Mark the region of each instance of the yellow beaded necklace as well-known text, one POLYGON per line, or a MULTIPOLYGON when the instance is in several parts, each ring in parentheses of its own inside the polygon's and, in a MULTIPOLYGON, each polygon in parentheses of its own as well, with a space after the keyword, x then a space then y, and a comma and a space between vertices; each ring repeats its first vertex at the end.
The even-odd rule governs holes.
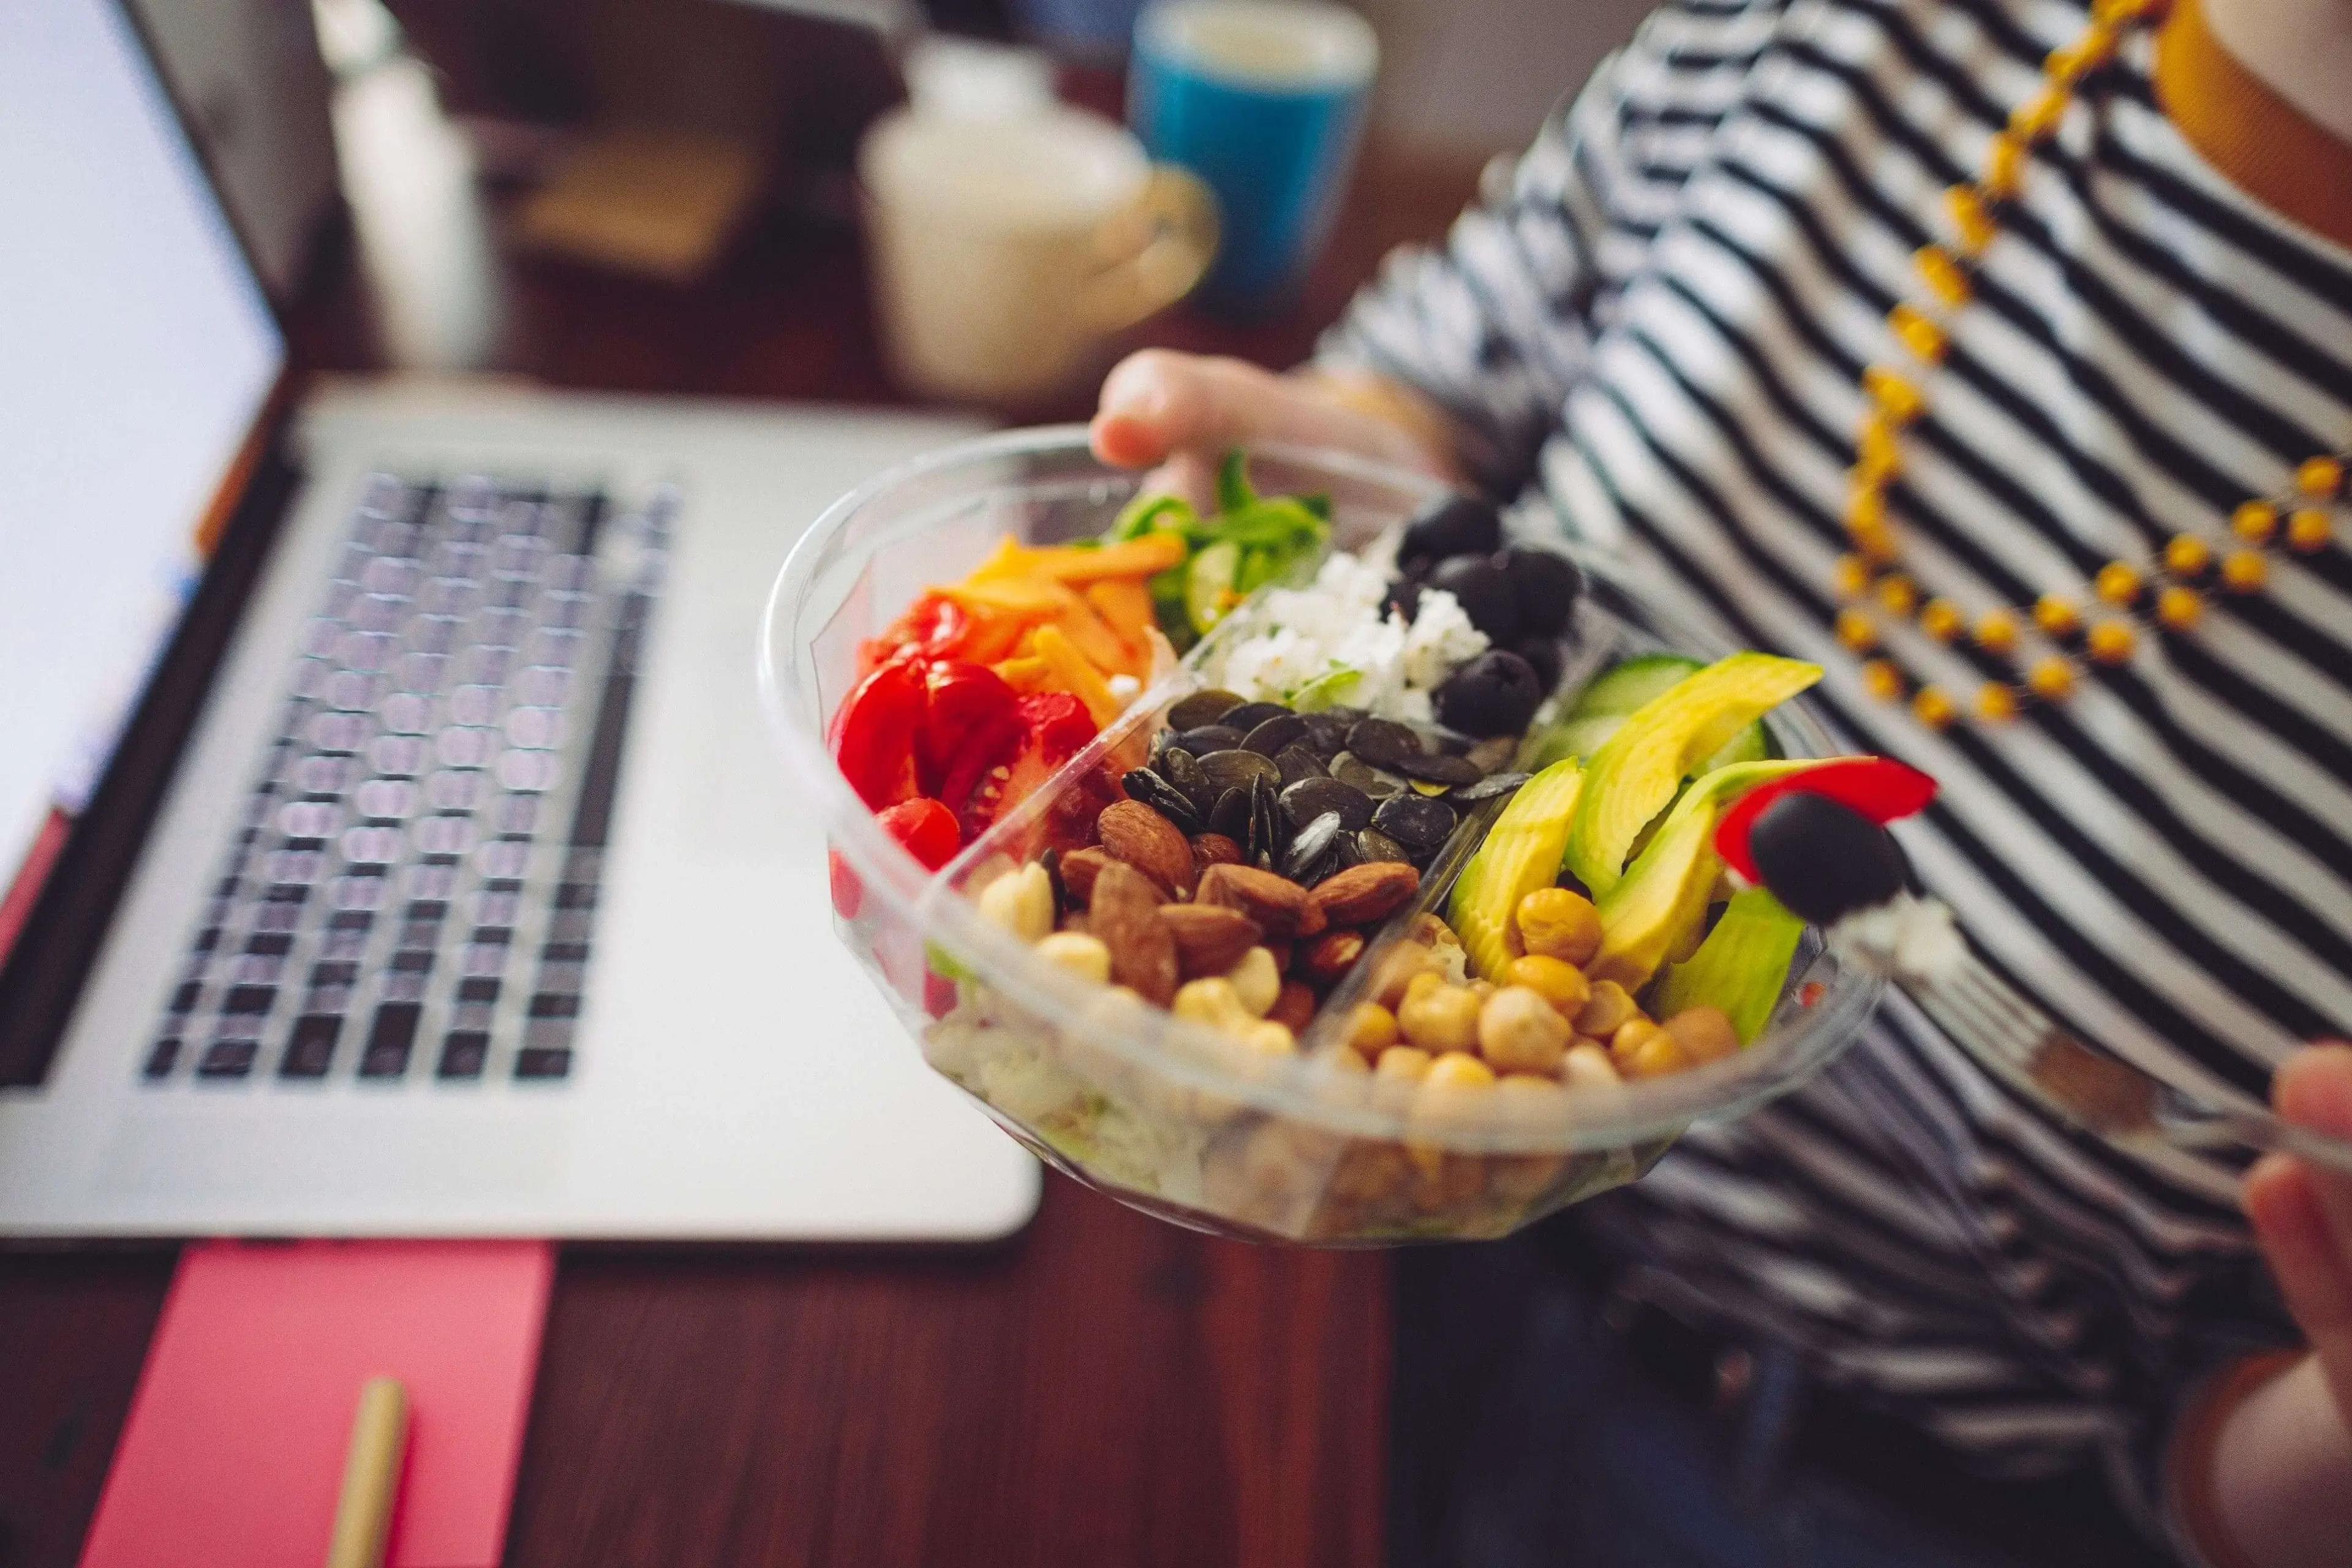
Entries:
MULTIPOLYGON (((2152 568, 2111 560, 2092 577, 2092 606, 2062 595, 2045 595, 2031 606, 1989 608, 1971 616, 1948 598, 1923 597, 1915 581, 1900 570, 1901 553, 1888 514, 1886 487, 1901 468, 1900 432, 1926 411, 1919 382, 1890 365, 1872 364, 1862 374, 1864 405, 1844 522, 1853 549, 1834 568, 1837 637, 1864 660, 1861 672, 1866 691, 1885 702, 1907 701, 1919 721, 1940 730, 1960 717, 1960 702, 1938 685, 1916 683, 1884 649, 1879 615, 1908 621, 1938 644, 1965 640, 1991 657, 2022 666, 2022 681, 1987 680, 1969 703, 1978 719, 1999 723, 2034 703, 2062 702, 2080 687, 2083 659, 2115 667, 2131 659, 2147 626, 2136 612, 2145 604, 2159 627, 2183 632, 2200 619, 2209 580, 2237 595, 2259 593, 2269 581, 2269 551, 2280 542, 2305 554, 2325 548, 2334 537, 2334 511, 2347 500, 2352 450, 2317 455, 2300 464, 2280 493, 2248 500, 2233 510, 2226 541, 2183 533, 2170 540, 2152 568), (2021 653, 2029 625, 2048 648, 2027 662, 2021 653)), ((2000 230, 2000 205, 2015 198, 2029 151, 2054 132, 2080 81, 2115 55, 2126 29, 2149 25, 2161 15, 2164 0, 2097 0, 2085 31, 2043 61, 2044 84, 1993 137, 1981 176, 1945 193, 1955 242, 1923 246, 1913 258, 1925 294, 1895 304, 1886 318, 1892 334, 1911 361, 1927 369, 1940 364, 1949 346, 1948 322, 1972 298, 1975 269, 2000 230)))

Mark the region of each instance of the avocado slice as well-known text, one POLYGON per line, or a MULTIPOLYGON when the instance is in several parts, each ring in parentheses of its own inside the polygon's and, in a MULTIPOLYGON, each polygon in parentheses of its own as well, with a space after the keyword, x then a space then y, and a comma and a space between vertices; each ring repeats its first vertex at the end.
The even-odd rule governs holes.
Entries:
POLYGON ((1772 708, 1814 684, 1823 672, 1815 664, 1751 651, 1736 653, 1674 684, 1633 711, 1591 757, 1567 847, 1567 867, 1599 899, 1627 875, 1626 856, 1642 830, 1671 799, 1684 778, 1772 708))
MULTIPOLYGON (((1722 864, 1712 841, 1722 806, 1757 784, 1816 764, 1804 760, 1741 763, 1717 770, 1693 782, 1630 868, 1596 901, 1603 936, 1601 949, 1585 971, 1593 981, 1614 980, 1630 992, 1644 986, 1705 913, 1722 864)), ((1588 777, 1582 800, 1589 800, 1592 781, 1588 777)))
POLYGON ((1750 1044, 1767 1024, 1784 988, 1805 924, 1766 889, 1758 886, 1736 892, 1713 930, 1689 959, 1668 969, 1659 981, 1652 1012, 1663 1018, 1694 1005, 1715 1005, 1726 1012, 1742 1046, 1750 1044))
POLYGON ((1584 781, 1581 764, 1570 758, 1538 772, 1510 800, 1459 877, 1450 897, 1450 922, 1463 942, 1475 972, 1481 977, 1495 978, 1519 952, 1513 921, 1518 900, 1528 892, 1553 885, 1558 877, 1570 825, 1584 781))

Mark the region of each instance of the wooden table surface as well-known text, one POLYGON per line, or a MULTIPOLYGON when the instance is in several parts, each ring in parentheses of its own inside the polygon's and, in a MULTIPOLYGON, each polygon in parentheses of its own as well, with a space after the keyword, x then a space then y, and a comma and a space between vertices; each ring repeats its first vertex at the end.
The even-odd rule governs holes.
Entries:
MULTIPOLYGON (((1264 1249, 1192 1236, 1050 1176, 1037 1221, 1017 1240, 983 1255, 927 1258, 756 1247, 563 1249, 514 1510, 508 1561, 517 1568, 777 1564, 1371 1565, 1381 1559, 1391 1316, 1390 1269, 1381 1256, 1264 1249)), ((877 404, 898 401, 880 366, 855 236, 837 224, 780 215, 757 225, 708 284, 679 290, 510 258, 497 242, 495 211, 478 244, 416 224, 415 169, 402 166, 400 136, 373 166, 354 160, 345 123, 353 236, 335 245, 291 323, 299 358, 322 370, 457 369, 526 374, 562 386, 877 404)), ((53 1568, 76 1559, 175 1258, 159 1247, 0 1253, 0 1568, 53 1568)), ((1391 243, 1438 231, 1472 189, 1475 168, 1372 149, 1327 258, 1297 310, 1248 327, 1171 314, 1138 339, 1289 363, 1391 243)), ((1072 417, 1086 407, 1076 397, 1031 413, 1072 417)))

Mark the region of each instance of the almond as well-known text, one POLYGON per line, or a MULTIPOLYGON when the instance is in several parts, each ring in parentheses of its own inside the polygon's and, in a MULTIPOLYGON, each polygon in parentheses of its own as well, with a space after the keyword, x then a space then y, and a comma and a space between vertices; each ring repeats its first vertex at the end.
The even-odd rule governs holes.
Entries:
POLYGON ((1181 976, 1191 979, 1225 974, 1264 934, 1256 922, 1237 910, 1226 906, 1197 904, 1171 903, 1160 909, 1160 917, 1175 937, 1181 976))
POLYGON ((1121 800, 1105 807, 1097 820, 1102 849, 1114 859, 1133 867, 1171 893, 1189 893, 1195 884, 1196 875, 1191 846, 1178 827, 1141 801, 1121 800))
POLYGON ((1109 857, 1100 848, 1087 847, 1065 852, 1058 860, 1058 872, 1069 902, 1083 905, 1090 900, 1094 883, 1101 868, 1109 862, 1109 857))
POLYGON ((1299 955, 1299 968, 1308 978, 1328 985, 1338 981, 1361 958, 1366 947, 1365 938, 1360 931, 1335 928, 1306 947, 1299 955))
POLYGON ((1308 894, 1304 888, 1270 871, 1234 864, 1217 864, 1209 868, 1201 876, 1195 902, 1236 909, 1257 923, 1266 935, 1281 941, 1299 934, 1309 914, 1308 894))
POLYGON ((1203 870, 1213 864, 1241 864, 1244 858, 1240 845, 1224 834, 1204 833, 1193 837, 1191 846, 1196 870, 1203 870))
POLYGON ((1309 900, 1332 926, 1365 926, 1381 921, 1409 901, 1420 889, 1420 873, 1413 867, 1399 862, 1370 861, 1337 873, 1316 887, 1309 900))
POLYGON ((1294 942, 1267 938, 1261 944, 1267 947, 1278 971, 1286 973, 1291 968, 1296 955, 1294 942))
POLYGON ((1296 980, 1286 980, 1267 1015, 1268 1020, 1285 1025, 1296 1035, 1303 1034, 1314 1016, 1319 1005, 1316 993, 1308 986, 1296 980))
POLYGON ((1087 921, 1089 933, 1103 942, 1109 952, 1111 983, 1128 986, 1156 1005, 1167 1007, 1174 995, 1180 972, 1175 935, 1160 916, 1160 896, 1148 877, 1118 861, 1104 865, 1095 881, 1087 921))

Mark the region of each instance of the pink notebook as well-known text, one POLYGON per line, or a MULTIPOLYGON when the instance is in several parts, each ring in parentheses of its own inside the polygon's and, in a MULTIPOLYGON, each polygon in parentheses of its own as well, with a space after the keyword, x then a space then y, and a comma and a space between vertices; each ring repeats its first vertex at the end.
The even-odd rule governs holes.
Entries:
POLYGON ((238 1564, 240 1568, 317 1568, 328 1543, 357 1395, 369 1376, 393 1374, 406 1384, 411 1436, 386 1561, 396 1568, 492 1568, 500 1557, 552 1274, 553 1247, 546 1242, 307 1242, 192 1245, 184 1253, 152 1342, 80 1562, 82 1568, 156 1568, 174 1564, 238 1564))

